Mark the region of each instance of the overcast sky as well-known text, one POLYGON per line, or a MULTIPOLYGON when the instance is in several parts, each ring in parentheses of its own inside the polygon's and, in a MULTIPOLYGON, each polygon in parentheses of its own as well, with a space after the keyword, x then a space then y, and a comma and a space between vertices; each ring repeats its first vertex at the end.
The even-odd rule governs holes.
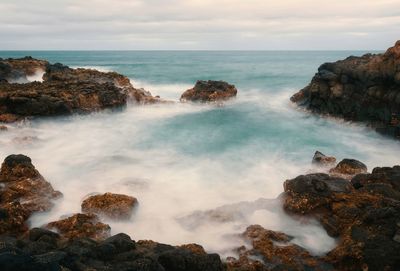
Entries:
POLYGON ((385 49, 400 39, 400 0, 334 0, 330 1, 290 0, 112 0, 0 0, 0 50, 11 49, 89 49, 118 49, 129 50, 148 49, 177 50, 181 49, 196 50, 256 49, 261 50, 366 49, 385 49))

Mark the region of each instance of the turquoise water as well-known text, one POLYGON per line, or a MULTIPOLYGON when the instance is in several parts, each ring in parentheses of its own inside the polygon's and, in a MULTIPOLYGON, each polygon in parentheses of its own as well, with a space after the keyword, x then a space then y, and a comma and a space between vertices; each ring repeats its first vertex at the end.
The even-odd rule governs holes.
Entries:
POLYGON ((128 76, 136 87, 141 87, 167 99, 178 101, 180 94, 200 79, 224 80, 237 86, 239 92, 237 98, 220 107, 210 105, 174 104, 147 106, 130 105, 124 110, 116 112, 102 112, 89 115, 36 120, 25 124, 11 126, 9 132, 0 134, 0 156, 4 157, 11 153, 24 153, 30 156, 41 173, 58 189, 65 194, 53 212, 32 218, 32 226, 39 225, 69 213, 79 212, 81 200, 89 193, 108 191, 133 195, 139 199, 140 207, 132 220, 128 222, 109 221, 114 232, 125 231, 135 239, 151 239, 174 244, 196 242, 204 245, 207 250, 229 255, 229 250, 241 242, 225 236, 241 232, 248 225, 256 223, 272 229, 285 231, 296 237, 296 242, 317 253, 325 253, 335 244, 315 222, 299 223, 286 216, 279 208, 272 212, 258 203, 243 213, 241 220, 217 224, 212 221, 195 229, 187 229, 179 221, 185 216, 197 211, 213 209, 223 205, 265 198, 274 198, 281 193, 283 180, 308 172, 319 170, 311 167, 311 158, 316 150, 341 158, 356 158, 366 163, 370 169, 376 166, 391 166, 398 163, 399 143, 385 138, 366 127, 311 115, 297 108, 289 102, 289 97, 308 83, 320 64, 354 55, 360 55, 365 52, 300 52, 261 52, 223 51, 181 52, 177 51, 75 52, 36 51, 32 52, 0 52, 0 57, 21 57, 27 55, 76 67, 85 67, 118 72, 128 76))

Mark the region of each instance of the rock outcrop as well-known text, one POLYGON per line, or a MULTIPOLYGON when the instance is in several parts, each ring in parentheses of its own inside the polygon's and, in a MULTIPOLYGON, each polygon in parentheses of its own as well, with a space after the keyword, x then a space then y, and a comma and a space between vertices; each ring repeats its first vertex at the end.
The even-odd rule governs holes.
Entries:
POLYGON ((35 228, 29 231, 26 237, 20 239, 0 237, 0 271, 28 270, 32 271, 55 270, 90 270, 111 271, 130 270, 153 271, 201 271, 205 270, 212 271, 223 271, 224 267, 218 255, 214 254, 202 254, 194 253, 185 248, 181 248, 149 241, 134 241, 125 234, 118 234, 101 241, 85 238, 65 239, 53 232, 35 228))
POLYGON ((4 161, 1 167, 0 174, 0 182, 1 186, 0 191, 0 234, 5 233, 12 233, 16 235, 20 234, 27 230, 26 220, 35 212, 49 211, 54 205, 53 200, 63 196, 60 192, 53 189, 50 183, 47 182, 33 166, 29 157, 21 155, 9 155, 4 161))
POLYGON ((115 72, 102 72, 90 69, 73 69, 58 63, 53 65, 47 62, 30 58, 16 59, 0 60, 0 77, 4 79, 0 81, 0 122, 12 122, 26 117, 45 116, 63 115, 75 113, 82 113, 95 111, 107 108, 114 108, 124 106, 131 100, 143 104, 162 102, 162 100, 153 96, 148 92, 142 89, 137 89, 132 86, 128 78, 115 72), (8 82, 10 76, 24 75, 26 77, 33 70, 39 67, 46 71, 43 76, 43 82, 28 82, 21 84, 8 82))
POLYGON ((234 97, 237 95, 237 90, 235 86, 227 83, 223 81, 214 81, 211 80, 207 81, 197 81, 194 87, 185 91, 181 96, 180 100, 184 102, 186 101, 197 102, 213 102, 224 101, 234 97))
POLYGON ((16 83, 14 82, 29 83, 28 76, 33 76, 39 73, 44 73, 49 64, 49 62, 42 60, 35 59, 30 56, 18 59, 4 59, 4 60, 0 58, 0 82, 3 82, 16 83))
POLYGON ((83 201, 81 205, 82 209, 82 212, 88 213, 92 213, 112 219, 125 220, 130 219, 134 208, 138 203, 137 199, 133 197, 125 195, 109 193, 104 194, 91 196, 83 201))
POLYGON ((400 137, 400 40, 395 45, 382 54, 367 54, 361 57, 355 57, 351 56, 346 59, 332 63, 326 63, 320 66, 317 73, 313 78, 310 84, 291 97, 292 101, 302 106, 315 113, 326 114, 346 119, 346 120, 366 122, 380 132, 395 137, 400 137))
POLYGON ((399 187, 400 167, 396 166, 392 168, 375 168, 371 174, 359 174, 353 177, 351 181, 323 174, 312 174, 298 177, 284 182, 284 207, 286 211, 293 214, 310 216, 318 219, 331 237, 338 237, 339 244, 324 257, 324 262, 331 264, 338 270, 400 270, 400 255, 398 251, 400 247, 399 237, 400 231, 400 214, 399 187))

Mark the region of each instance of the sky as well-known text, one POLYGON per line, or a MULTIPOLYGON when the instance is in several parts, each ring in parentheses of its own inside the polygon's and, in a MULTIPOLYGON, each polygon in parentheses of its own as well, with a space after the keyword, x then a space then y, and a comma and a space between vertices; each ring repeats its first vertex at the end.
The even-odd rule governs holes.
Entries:
POLYGON ((107 0, 0 0, 0 50, 383 50, 393 45, 400 37, 400 0, 337 0, 333 1, 287 0, 107 0))

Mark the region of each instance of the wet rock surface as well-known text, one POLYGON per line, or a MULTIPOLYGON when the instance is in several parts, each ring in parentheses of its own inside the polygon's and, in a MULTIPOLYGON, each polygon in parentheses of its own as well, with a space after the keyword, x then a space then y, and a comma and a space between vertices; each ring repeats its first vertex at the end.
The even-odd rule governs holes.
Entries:
POLYGON ((11 83, 14 82, 20 82, 25 83, 29 82, 27 76, 33 76, 37 73, 44 72, 49 64, 46 60, 39 60, 28 56, 23 58, 17 59, 0 59, 0 82, 6 83, 7 82, 11 83))
POLYGON ((214 81, 210 80, 208 81, 197 81, 194 87, 185 91, 181 96, 181 101, 202 102, 214 102, 227 100, 236 96, 237 94, 237 90, 235 86, 223 81, 214 81))
POLYGON ((335 174, 341 176, 354 176, 354 175, 367 172, 367 166, 363 163, 355 159, 343 159, 342 161, 338 163, 336 167, 332 168, 329 173, 335 174))
POLYGON ((82 208, 82 212, 89 213, 93 213, 113 219, 125 220, 130 219, 134 208, 138 203, 137 199, 133 197, 125 195, 109 193, 104 194, 91 196, 83 201, 81 206, 82 208))
POLYGON ((237 259, 233 258, 228 258, 228 270, 250 270, 248 271, 269 270, 334 270, 331 264, 323 262, 322 259, 313 256, 303 248, 289 242, 293 238, 281 232, 278 232, 265 229, 259 225, 250 225, 243 234, 243 237, 251 243, 251 248, 242 247, 238 248, 239 257, 237 259))
POLYGON ((310 84, 291 97, 292 101, 304 107, 313 112, 323 114, 327 114, 348 120, 365 122, 374 127, 378 132, 398 138, 400 134, 400 40, 394 46, 388 49, 385 53, 376 55, 368 54, 361 57, 352 57, 332 63, 326 63, 320 66, 317 73, 313 78, 310 84))
POLYGON ((5 271, 12 270, 117 270, 170 271, 185 271, 189 270, 198 271, 208 270, 213 271, 223 271, 224 267, 218 255, 214 254, 203 254, 193 253, 189 249, 162 244, 150 241, 134 241, 128 236, 121 233, 100 241, 86 238, 64 239, 55 233, 41 229, 34 228, 24 237, 19 239, 0 237, 0 269, 5 271))
POLYGON ((48 223, 45 228, 56 231, 64 237, 69 239, 73 239, 83 237, 99 240, 104 239, 110 236, 110 226, 101 222, 98 217, 94 214, 82 214, 78 213, 66 218, 56 221, 48 223))
POLYGON ((284 207, 288 213, 304 215, 318 219, 330 235, 338 238, 338 245, 323 258, 324 262, 330 263, 338 270, 398 270, 400 266, 400 255, 396 251, 400 248, 400 244, 396 238, 399 228, 398 221, 400 221, 400 205, 398 194, 399 166, 391 168, 375 168, 371 174, 359 174, 353 177, 350 181, 325 174, 313 174, 302 176, 286 181, 284 187, 284 207))
POLYGON ((326 167, 335 165, 336 161, 336 158, 332 156, 327 156, 322 153, 318 151, 316 151, 314 155, 312 160, 312 164, 319 166, 326 167))
POLYGON ((159 98, 154 97, 148 92, 142 89, 137 89, 132 86, 128 78, 115 72, 102 72, 90 69, 73 69, 58 63, 56 64, 50 64, 46 61, 29 58, 17 59, 0 60, 0 78, 4 78, 0 82, 0 122, 13 122, 27 117, 44 116, 65 115, 75 113, 82 113, 95 111, 107 108, 118 108, 126 105, 128 101, 134 101, 143 104, 162 102, 159 98), (13 83, 14 81, 9 79, 10 77, 21 76, 24 78, 31 73, 32 70, 37 70, 39 66, 44 72, 43 78, 43 82, 35 82, 13 83))
POLYGON ((0 191, 0 234, 10 232, 17 234, 27 230, 26 220, 35 212, 49 211, 54 205, 53 200, 60 198, 62 196, 61 192, 54 190, 50 183, 47 182, 34 167, 29 157, 20 154, 18 155, 11 155, 5 158, 0 170, 0 184, 2 184, 0 191))

